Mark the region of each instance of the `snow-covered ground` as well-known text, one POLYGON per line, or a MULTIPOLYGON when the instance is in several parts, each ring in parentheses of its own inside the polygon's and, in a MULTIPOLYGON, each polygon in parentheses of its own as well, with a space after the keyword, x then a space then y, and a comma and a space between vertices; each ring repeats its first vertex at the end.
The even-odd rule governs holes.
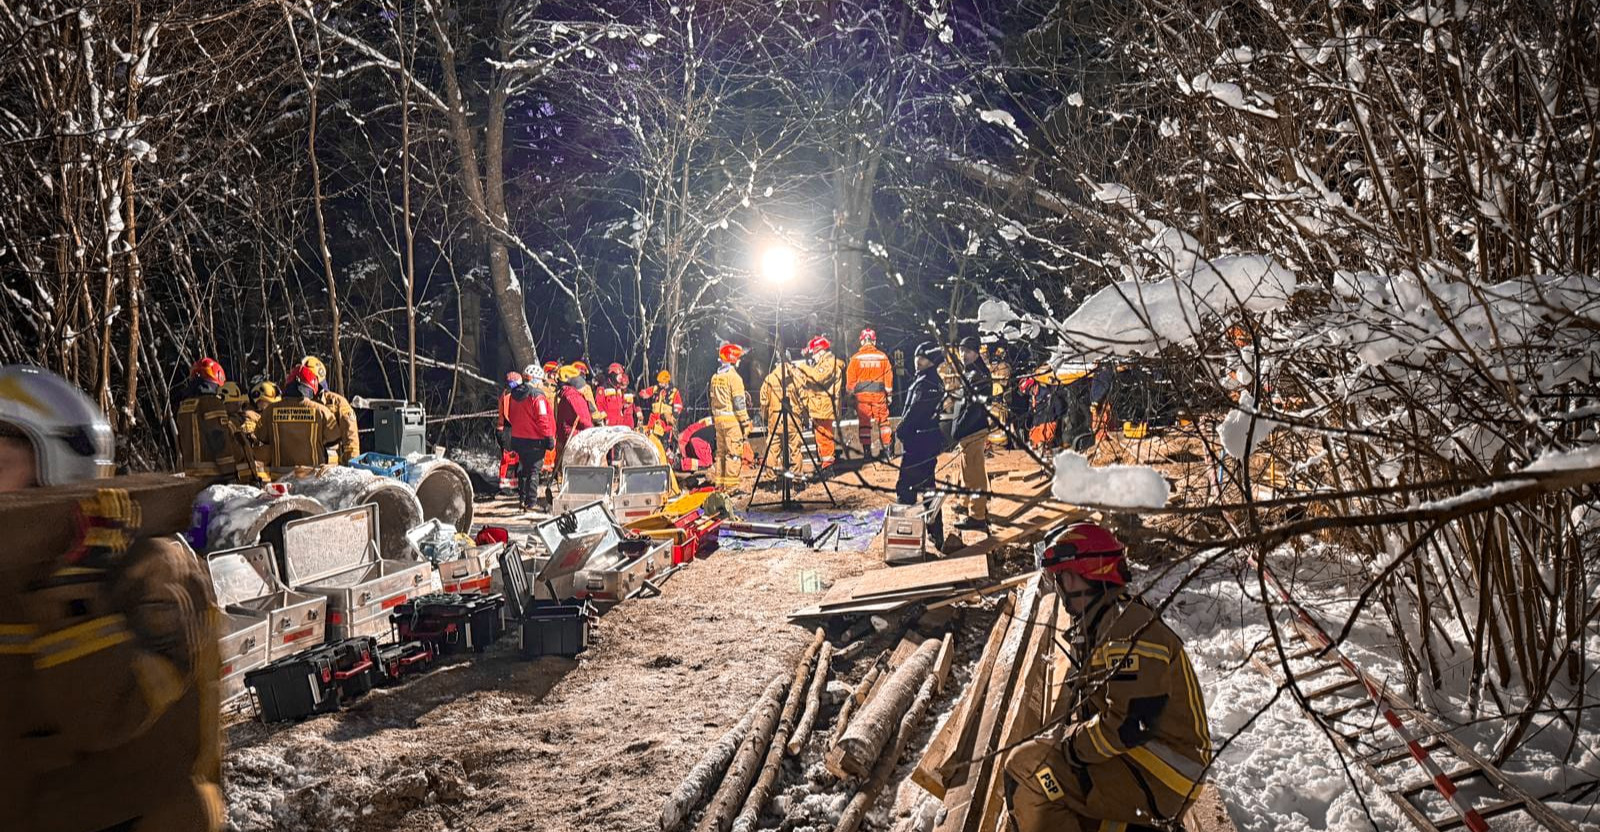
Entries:
MULTIPOLYGON (((1139 578, 1153 604, 1178 592, 1165 616, 1187 643, 1205 691, 1215 741, 1222 748, 1211 775, 1226 797, 1233 821, 1242 832, 1401 830, 1412 828, 1381 790, 1352 766, 1347 770, 1331 740, 1276 684, 1250 666, 1246 652, 1270 637, 1254 574, 1230 554, 1191 577, 1191 567, 1165 574, 1146 573, 1139 578)), ((1585 744, 1600 736, 1600 708, 1585 711, 1584 733, 1576 742, 1563 723, 1543 718, 1529 730, 1529 738, 1501 768, 1536 797, 1600 778, 1600 755, 1585 744), (1570 766, 1562 762, 1570 746, 1577 749, 1570 766)), ((1287 548, 1274 552, 1268 563, 1330 632, 1338 632, 1363 586, 1361 569, 1337 548, 1318 544, 1301 553, 1287 548)), ((1404 691, 1395 640, 1378 614, 1367 613, 1352 631, 1345 654, 1396 691, 1404 691)), ((1433 694, 1430 709, 1459 727, 1453 732, 1488 757, 1508 722, 1469 715, 1464 694, 1449 690, 1433 694)), ((1435 640, 1446 685, 1463 687, 1471 663, 1459 632, 1448 632, 1452 645, 1435 640)), ((1550 806, 1582 829, 1600 829, 1600 796, 1589 794, 1580 805, 1551 802, 1550 806)), ((1422 771, 1408 760, 1386 769, 1406 785, 1422 781, 1422 771)), ((1510 814, 1489 821, 1495 830, 1535 829, 1525 815, 1510 814)), ((1385 748, 1399 742, 1391 730, 1379 724, 1368 736, 1385 748)), ((1379 718, 1372 709, 1361 709, 1351 716, 1364 726, 1379 718)), ((1592 674, 1585 701, 1600 701, 1600 686, 1592 674)), ((1600 633, 1590 633, 1587 656, 1600 655, 1600 633)), ((1329 675, 1304 682, 1301 690, 1312 690, 1334 680, 1329 675)), ((1482 794, 1482 785, 1463 783, 1463 794, 1482 794)), ((1323 711, 1354 700, 1318 701, 1323 711)), ((1439 761, 1447 771, 1459 765, 1443 754, 1439 761)), ((1309 660, 1295 665, 1297 671, 1312 666, 1309 660)), ((1450 814, 1433 809, 1434 818, 1450 814)), ((1430 789, 1425 799, 1439 800, 1430 789)))

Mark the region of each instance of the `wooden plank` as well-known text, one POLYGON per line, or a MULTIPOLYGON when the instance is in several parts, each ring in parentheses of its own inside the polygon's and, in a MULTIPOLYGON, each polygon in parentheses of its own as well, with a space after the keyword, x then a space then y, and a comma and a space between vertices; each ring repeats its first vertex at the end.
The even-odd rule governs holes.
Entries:
POLYGON ((920 645, 924 639, 915 633, 909 633, 901 639, 892 652, 889 659, 889 668, 899 667, 920 645))
POLYGON ((897 592, 880 594, 864 597, 855 597, 836 603, 823 603, 816 605, 825 612, 838 607, 855 606, 865 603, 874 603, 894 600, 915 599, 959 593, 966 585, 941 584, 943 585, 915 588, 897 592))
POLYGON ((985 596, 1000 593, 1025 582, 1033 576, 1031 572, 1012 577, 992 586, 969 591, 929 604, 927 608, 930 612, 957 604, 978 599, 985 596))
POLYGON ((829 588, 827 592, 818 602, 818 606, 834 605, 850 601, 853 595, 853 591, 861 576, 848 576, 837 580, 829 588))
POLYGON ((944 769, 951 760, 969 756, 978 723, 977 718, 988 688, 992 670, 1011 621, 1009 614, 1014 602, 1009 597, 1001 601, 998 617, 970 680, 949 717, 933 736, 911 775, 912 780, 941 801, 946 795, 948 783, 944 769))
POLYGON ((935 692, 942 692, 944 684, 948 678, 953 662, 953 634, 945 633, 939 653, 936 659, 932 674, 935 685, 935 692))
POLYGON ((974 559, 1005 546, 1025 543, 1057 525, 1090 518, 1090 513, 1077 509, 1060 509, 1048 511, 1033 518, 1014 525, 1000 534, 989 536, 977 543, 963 548, 946 556, 951 559, 962 560, 974 559))
POLYGON ((989 565, 983 561, 967 558, 951 560, 939 560, 923 563, 877 570, 863 574, 853 589, 851 597, 858 600, 866 600, 876 596, 930 587, 974 582, 990 578, 989 565))
POLYGON ((1019 592, 1014 614, 999 649, 979 711, 979 723, 969 752, 949 762, 945 782, 951 784, 944 800, 947 810, 942 821, 935 828, 935 832, 956 832, 967 828, 979 784, 985 782, 984 771, 995 765, 992 758, 970 765, 962 765, 967 759, 994 751, 1000 730, 1003 705, 1015 679, 1019 656, 1025 648, 1030 625, 1040 601, 1039 581, 1035 579, 1023 585, 1019 592))
MULTIPOLYGON (((997 748, 1011 746, 1037 731, 1043 724, 1045 709, 1045 688, 1044 659, 1053 649, 1059 605, 1054 594, 1042 597, 1038 613, 1033 620, 1026 649, 1018 659, 1019 667, 1017 678, 1006 706, 1007 712, 997 748)), ((976 811, 978 798, 983 797, 977 826, 971 826, 969 817, 969 831, 998 829, 1004 805, 1003 772, 1004 755, 990 761, 983 790, 975 793, 974 806, 976 811)))

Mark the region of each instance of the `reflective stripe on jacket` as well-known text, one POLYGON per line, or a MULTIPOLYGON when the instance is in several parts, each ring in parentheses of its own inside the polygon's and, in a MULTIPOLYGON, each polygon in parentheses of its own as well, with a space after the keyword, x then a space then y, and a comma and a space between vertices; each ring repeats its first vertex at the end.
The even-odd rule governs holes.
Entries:
POLYGON ((852 395, 873 394, 881 394, 886 397, 891 396, 893 392, 893 367, 887 355, 874 346, 864 346, 850 358, 845 370, 845 387, 852 395))

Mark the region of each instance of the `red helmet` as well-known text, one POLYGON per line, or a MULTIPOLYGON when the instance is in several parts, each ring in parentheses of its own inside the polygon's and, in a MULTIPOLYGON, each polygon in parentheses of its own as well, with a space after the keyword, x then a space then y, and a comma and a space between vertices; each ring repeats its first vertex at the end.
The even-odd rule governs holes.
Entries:
POLYGON ((218 385, 226 384, 226 375, 220 364, 212 358, 204 357, 195 362, 191 367, 191 377, 202 378, 218 385))
POLYGON ((733 364, 741 360, 745 352, 744 348, 737 344, 729 343, 725 343, 718 349, 718 356, 723 363, 733 364))
POLYGON ((301 365, 292 370, 285 382, 284 388, 289 388, 296 385, 301 385, 312 391, 316 391, 320 383, 316 372, 312 367, 301 365))
POLYGON ((546 361, 542 368, 547 376, 551 376, 555 374, 559 368, 559 361, 546 361))
POLYGON ((876 330, 869 328, 865 328, 860 332, 859 341, 862 344, 868 344, 875 343, 877 339, 876 330))
POLYGON ((581 373, 587 375, 590 371, 590 369, 586 362, 579 360, 572 362, 571 366, 575 368, 581 373))
POLYGON ((831 348, 831 344, 825 336, 819 335, 810 340, 804 351, 806 354, 810 354, 825 351, 831 348))
POLYGON ((1125 585, 1124 559, 1125 547, 1111 532, 1094 523, 1080 522, 1068 526, 1056 534, 1036 556, 1036 566, 1048 573, 1071 571, 1087 581, 1112 584, 1119 586, 1125 585))
POLYGON ((521 373, 515 371, 511 371, 506 374, 506 381, 509 385, 513 386, 521 384, 523 382, 524 378, 521 373))

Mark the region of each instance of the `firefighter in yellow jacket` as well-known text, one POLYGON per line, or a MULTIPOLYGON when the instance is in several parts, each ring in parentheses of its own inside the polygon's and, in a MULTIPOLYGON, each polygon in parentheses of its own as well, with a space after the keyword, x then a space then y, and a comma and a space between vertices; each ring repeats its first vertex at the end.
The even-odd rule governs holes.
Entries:
POLYGON ((1166 828, 1178 820, 1194 797, 1212 751, 1203 695, 1182 642, 1146 604, 1127 594, 1123 544, 1107 530, 1092 523, 1075 523, 1057 533, 1039 553, 1036 561, 1072 620, 1071 628, 1056 636, 1070 658, 1070 670, 1052 705, 1045 732, 1011 752, 1005 762, 1006 795, 1015 832, 1093 832, 1106 829, 1166 828))
POLYGON ((834 464, 836 452, 835 424, 837 417, 837 402, 842 382, 843 369, 841 361, 831 352, 831 344, 826 337, 819 335, 810 340, 804 352, 809 361, 796 365, 802 380, 801 393, 812 424, 816 443, 820 476, 826 476, 834 464))
POLYGON ((759 403, 767 431, 767 440, 763 457, 763 464, 782 475, 787 474, 798 476, 804 471, 803 440, 798 388, 800 380, 792 364, 778 363, 764 379, 758 394, 759 403), (788 403, 788 421, 785 427, 784 412, 785 399, 788 403), (787 443, 787 458, 782 452, 787 443))
POLYGON ((311 369, 315 374, 318 384, 315 399, 334 413, 339 423, 337 430, 324 438, 332 447, 329 462, 346 463, 360 454, 359 432, 357 418, 348 399, 330 388, 327 382, 327 369, 323 362, 315 356, 305 356, 300 365, 311 369))
POLYGON ((179 391, 175 418, 181 470, 188 476, 209 481, 250 483, 256 480, 253 456, 248 445, 247 429, 243 413, 225 398, 223 391, 227 381, 222 366, 209 357, 200 359, 192 365, 190 377, 179 391))
POLYGON ((745 386, 738 372, 738 364, 744 353, 744 348, 736 344, 728 343, 721 346, 718 353, 721 363, 711 380, 709 387, 710 406, 716 441, 716 457, 712 475, 712 484, 725 493, 735 492, 739 488, 746 442, 751 422, 745 386))
MULTIPOLYGON (((60 377, 35 367, 0 367, 0 493, 0 510, 9 536, 0 571, 0 755, 6 775, 0 778, 0 829, 214 832, 222 823, 217 633, 218 614, 209 585, 194 555, 175 538, 143 535, 141 511, 126 490, 94 485, 112 472, 113 435, 104 416, 87 396, 60 377)), ((191 491, 179 489, 177 512, 186 512, 191 491)))
POLYGON ((317 400, 319 381, 313 369, 303 364, 293 372, 280 391, 281 398, 264 409, 255 436, 261 447, 257 457, 273 475, 283 474, 299 466, 314 467, 329 464, 326 450, 331 438, 342 437, 345 426, 335 412, 317 400))

